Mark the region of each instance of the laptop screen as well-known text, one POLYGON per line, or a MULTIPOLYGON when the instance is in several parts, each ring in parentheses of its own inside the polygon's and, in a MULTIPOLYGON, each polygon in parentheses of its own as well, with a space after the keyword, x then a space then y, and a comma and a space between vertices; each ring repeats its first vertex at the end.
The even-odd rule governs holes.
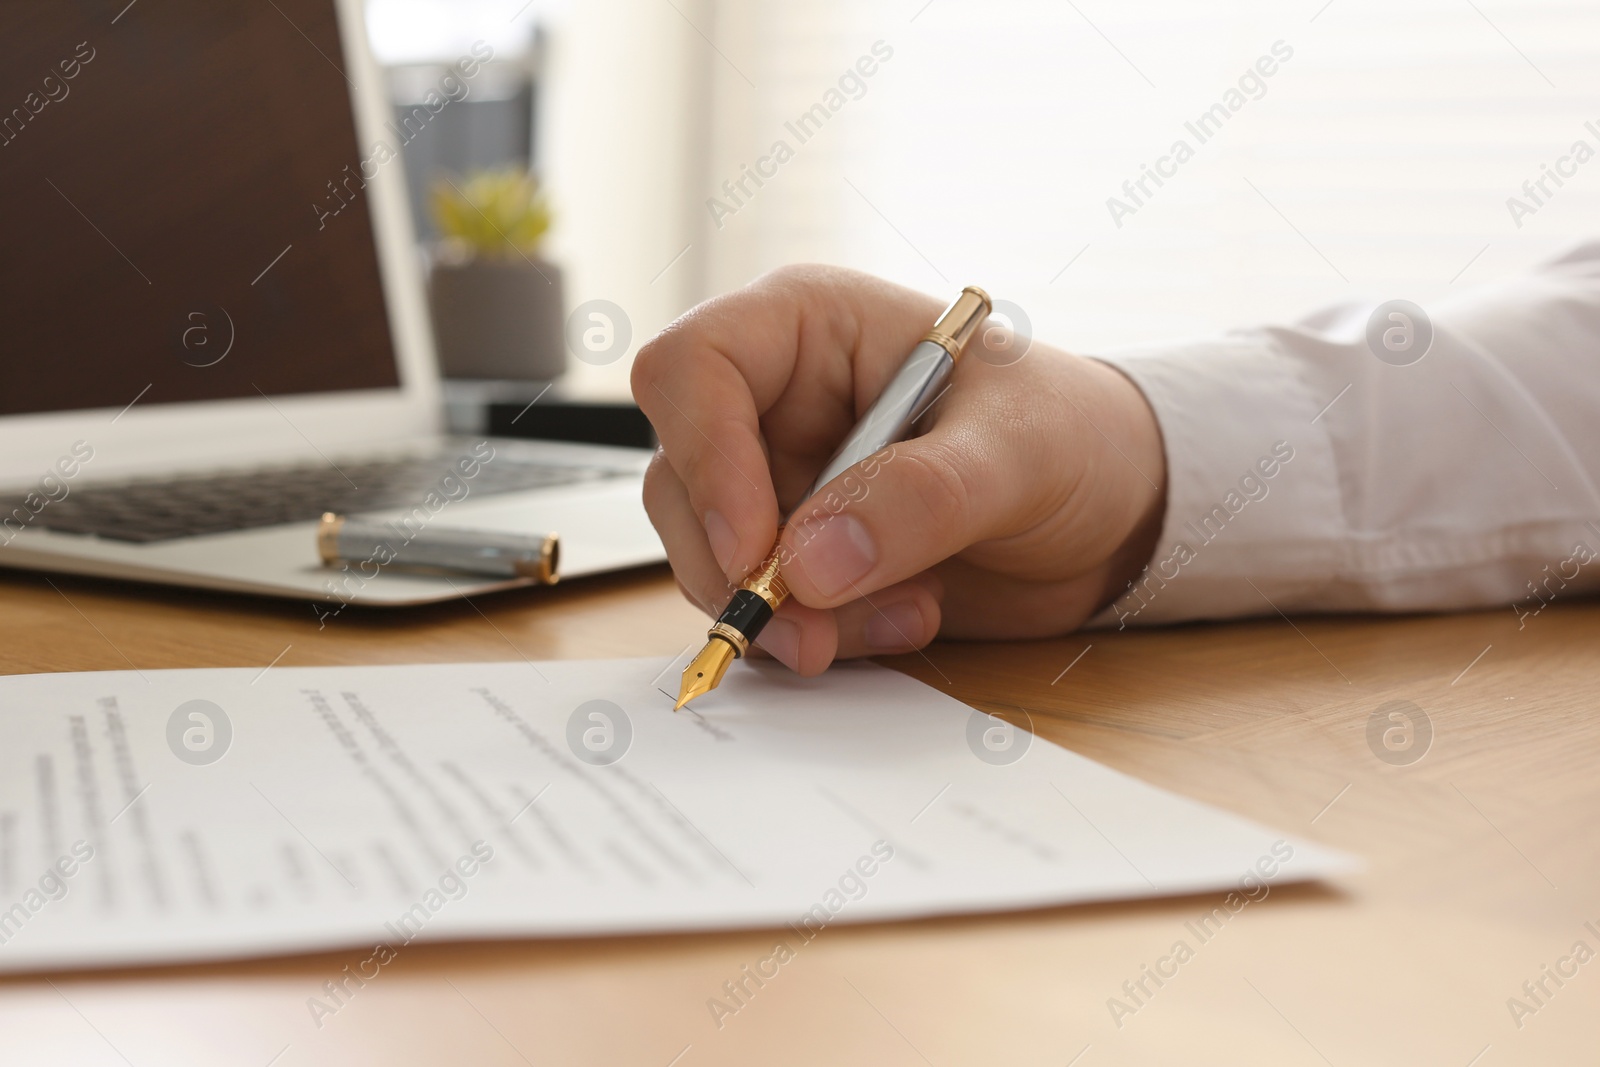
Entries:
POLYGON ((402 166, 398 158, 377 164, 358 147, 333 0, 98 0, 70 3, 0 2, 0 354, 0 416, 124 406, 142 393, 140 405, 393 387, 399 384, 361 167, 402 166))

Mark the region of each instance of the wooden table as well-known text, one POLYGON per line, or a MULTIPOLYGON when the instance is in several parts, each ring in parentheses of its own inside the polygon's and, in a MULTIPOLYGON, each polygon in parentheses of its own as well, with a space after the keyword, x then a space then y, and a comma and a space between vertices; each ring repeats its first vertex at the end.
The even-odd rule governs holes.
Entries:
MULTIPOLYGON (((1114 1064, 1545 1065, 1600 1062, 1600 960, 1561 963, 1579 940, 1599 953, 1600 841, 1600 604, 1558 601, 1520 629, 1511 609, 1444 617, 1306 619, 1083 635, 1025 645, 943 644, 887 663, 1007 718, 1026 714, 1041 735, 1140 778, 1366 857, 1366 872, 1333 885, 1280 888, 1239 914, 1134 1013, 1115 1022, 1107 1004, 1219 900, 1205 897, 863 927, 831 927, 719 1031, 705 1005, 726 977, 771 950, 773 932, 413 947, 318 1029, 305 1002, 353 956, 343 953, 261 962, 0 980, 0 1064, 223 1065, 230 1067, 583 1064, 695 1067, 710 1064, 1114 1064), (1427 756, 1405 767, 1380 761, 1367 741, 1370 714, 1396 698, 1423 708, 1435 732, 1427 756), (1577 972, 1534 1002, 1522 989, 1548 966, 1577 972), (1511 996, 1535 1010, 1512 1017, 1511 996)), ((0 573, 0 672, 215 666, 297 665, 675 654, 701 624, 660 568, 622 576, 400 614, 344 615, 320 631, 309 607, 80 581, 0 573)))

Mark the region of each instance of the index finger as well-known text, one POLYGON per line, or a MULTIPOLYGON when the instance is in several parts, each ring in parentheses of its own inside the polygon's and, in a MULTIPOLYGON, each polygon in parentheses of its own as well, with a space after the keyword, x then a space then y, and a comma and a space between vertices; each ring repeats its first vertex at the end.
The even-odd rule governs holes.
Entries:
POLYGON ((933 298, 854 272, 817 266, 776 271, 733 293, 699 305, 639 351, 631 376, 634 396, 658 434, 666 460, 683 483, 720 566, 731 580, 739 580, 771 551, 783 509, 797 503, 858 416, 873 401, 941 307, 933 298))

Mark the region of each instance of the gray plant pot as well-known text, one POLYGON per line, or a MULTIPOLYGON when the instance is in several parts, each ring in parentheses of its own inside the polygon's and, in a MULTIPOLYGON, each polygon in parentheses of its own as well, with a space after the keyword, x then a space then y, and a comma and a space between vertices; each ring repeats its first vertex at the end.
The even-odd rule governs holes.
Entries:
POLYGON ((534 380, 551 380, 566 370, 567 354, 564 345, 564 306, 561 271, 543 259, 519 260, 470 259, 459 263, 435 261, 430 274, 430 302, 441 374, 447 378, 534 380))

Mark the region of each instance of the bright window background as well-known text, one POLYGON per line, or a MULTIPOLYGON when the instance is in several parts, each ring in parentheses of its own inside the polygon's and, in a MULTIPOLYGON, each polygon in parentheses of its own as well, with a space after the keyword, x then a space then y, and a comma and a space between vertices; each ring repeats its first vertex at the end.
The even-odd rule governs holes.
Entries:
POLYGON ((474 42, 483 40, 499 54, 516 54, 525 49, 538 18, 550 5, 539 2, 500 0, 369 0, 366 5, 370 44, 377 59, 387 65, 434 62, 449 62, 467 53, 474 42))
POLYGON ((1600 159, 1588 164, 1518 230, 1504 201, 1581 138, 1600 149, 1600 75, 1600 5, 1591 1, 1315 0, 1311 3, 1111 2, 787 3, 759 0, 729 22, 714 70, 713 171, 719 182, 757 155, 879 38, 895 50, 860 100, 850 102, 719 231, 711 228, 711 287, 719 290, 786 261, 819 260, 852 265, 937 294, 974 282, 1023 306, 1040 338, 1085 350, 1297 316, 1346 295, 1427 300, 1529 264, 1600 228, 1600 159), (1185 128, 1280 39, 1294 56, 1203 146, 1185 128), (1181 136, 1197 153, 1118 229, 1105 204, 1181 136))
MULTIPOLYGON (((1037 336, 1082 351, 1294 318, 1343 297, 1431 299, 1522 268, 1600 230, 1600 158, 1589 163, 1518 229, 1505 202, 1581 138, 1600 150, 1600 68, 1600 2, 1590 0, 1325 0, 1261 2, 1064 0, 592 0, 537 3, 517 17, 542 22, 550 47, 539 150, 559 212, 554 248, 570 275, 569 303, 604 296, 630 311, 637 346, 687 306, 784 263, 809 260, 851 265, 942 296, 974 283, 1025 308, 1037 336), (1294 54, 1207 144, 1184 130, 1281 39, 1294 54), (881 39, 895 54, 805 145, 785 130, 881 39), (1105 201, 1183 137, 1197 153, 1118 229, 1105 201), (782 137, 797 153, 718 229, 705 202, 782 137)), ((395 58, 504 31, 525 0, 371 0, 374 41, 395 58)))

